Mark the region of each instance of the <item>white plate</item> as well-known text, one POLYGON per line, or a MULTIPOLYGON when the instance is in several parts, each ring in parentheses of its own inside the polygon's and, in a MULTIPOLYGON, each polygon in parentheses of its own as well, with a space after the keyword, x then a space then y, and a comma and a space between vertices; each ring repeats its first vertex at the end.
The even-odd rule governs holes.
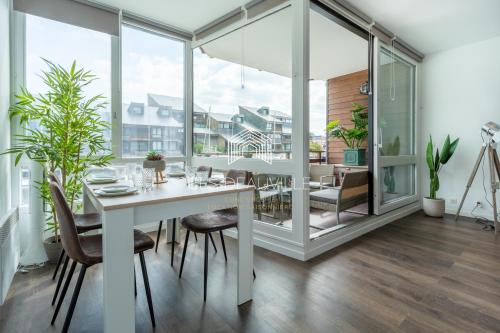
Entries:
POLYGON ((225 179, 221 178, 209 178, 208 182, 211 183, 215 184, 219 184, 225 179))
POLYGON ((167 173, 167 176, 172 177, 183 177, 185 176, 185 172, 180 171, 174 172, 176 171, 167 173))
POLYGON ((95 190, 94 192, 98 195, 104 197, 111 197, 122 196, 127 195, 134 194, 138 191, 137 188, 130 187, 127 191, 123 192, 118 192, 110 193, 104 192, 100 190, 95 190))
POLYGON ((87 179, 89 183, 94 184, 104 184, 117 182, 120 179, 117 177, 106 177, 92 176, 87 179))
POLYGON ((131 187, 127 185, 115 185, 113 186, 105 186, 101 188, 100 187, 100 191, 108 193, 114 193, 123 192, 127 192, 131 187))

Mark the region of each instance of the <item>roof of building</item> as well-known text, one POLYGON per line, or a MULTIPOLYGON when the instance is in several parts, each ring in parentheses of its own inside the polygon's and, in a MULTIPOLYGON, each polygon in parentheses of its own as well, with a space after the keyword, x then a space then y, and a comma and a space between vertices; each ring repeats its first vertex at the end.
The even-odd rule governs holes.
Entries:
POLYGON ((216 113, 211 112, 209 115, 210 117, 219 122, 232 122, 232 118, 234 115, 234 114, 216 113))
POLYGON ((269 110, 269 115, 266 115, 259 112, 260 108, 245 106, 238 106, 241 108, 269 122, 282 123, 282 120, 278 119, 278 117, 281 118, 291 118, 291 116, 287 114, 280 111, 274 110, 269 110))
POLYGON ((160 116, 158 113, 158 107, 143 106, 143 104, 136 104, 144 107, 144 114, 133 114, 128 111, 130 104, 125 104, 125 102, 122 106, 122 123, 132 125, 155 126, 170 127, 183 128, 184 125, 172 117, 160 116))
MULTIPOLYGON (((147 93, 148 99, 152 99, 158 106, 169 106, 177 110, 183 110, 184 108, 184 99, 180 97, 169 96, 157 94, 147 93)), ((193 103, 194 107, 193 108, 193 112, 203 113, 207 113, 207 111, 199 106, 197 104, 193 103)))
POLYGON ((275 117, 287 118, 291 119, 293 117, 289 114, 287 114, 281 111, 275 110, 270 110, 270 115, 271 115, 275 117))

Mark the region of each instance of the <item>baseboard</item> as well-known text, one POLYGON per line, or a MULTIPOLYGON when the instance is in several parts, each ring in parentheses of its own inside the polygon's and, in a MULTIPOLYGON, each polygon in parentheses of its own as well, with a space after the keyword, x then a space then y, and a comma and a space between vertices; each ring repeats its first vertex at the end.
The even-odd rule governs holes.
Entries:
MULTIPOLYGON (((462 209, 460 212, 459 216, 463 217, 474 218, 481 218, 493 221, 493 213, 492 211, 490 212, 482 210, 478 210, 473 213, 472 214, 472 210, 466 210, 462 209)), ((458 210, 458 207, 454 207, 450 208, 446 207, 445 212, 447 214, 449 214, 455 216, 458 210)))
POLYGON ((363 222, 358 225, 349 227, 318 238, 311 241, 311 246, 304 256, 305 260, 309 260, 319 255, 343 244, 394 221, 411 214, 421 209, 421 204, 419 202, 403 207, 380 216, 374 216, 367 221, 363 222))

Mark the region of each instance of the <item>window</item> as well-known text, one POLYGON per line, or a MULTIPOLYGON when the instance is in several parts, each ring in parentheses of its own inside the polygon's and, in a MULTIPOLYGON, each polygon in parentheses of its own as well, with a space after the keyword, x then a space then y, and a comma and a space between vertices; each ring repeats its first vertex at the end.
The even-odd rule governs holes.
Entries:
POLYGON ((151 134, 152 138, 161 138, 162 136, 162 129, 159 127, 153 127, 151 131, 151 134))
POLYGON ((171 107, 167 106, 163 106, 158 109, 158 113, 159 115, 165 117, 170 117, 171 107))
POLYGON ((154 141, 152 143, 152 150, 157 151, 162 151, 162 142, 154 141))
POLYGON ((167 156, 185 156, 185 141, 184 128, 185 124, 184 91, 184 42, 166 36, 140 29, 124 24, 122 28, 122 126, 122 151, 123 157, 143 157, 149 146, 167 156), (174 144, 162 144, 150 139, 162 137, 161 127, 165 128, 164 136, 171 140, 175 140, 174 144), (134 135, 142 141, 132 144, 127 152, 125 148, 134 135))
MULTIPOLYGON (((204 137, 204 142, 192 148, 195 155, 206 156, 212 153, 217 156, 228 154, 228 141, 232 136, 245 131, 256 132, 268 136, 272 130, 280 132, 283 118, 292 118, 292 79, 291 42, 292 38, 291 7, 287 7, 248 25, 228 33, 193 50, 193 84, 194 106, 193 123, 200 122, 196 115, 207 114, 208 116, 203 125, 198 125, 196 135, 204 137), (210 119, 212 114, 217 116, 222 114, 229 119, 230 128, 225 125, 215 125, 210 119)), ((271 159, 289 159, 291 155, 282 151, 282 146, 274 146, 271 159)), ((256 154, 246 153, 253 158, 257 158, 256 154)))
MULTIPOLYGON (((25 69, 26 85, 30 92, 34 94, 46 92, 46 87, 39 74, 47 68, 42 58, 46 59, 65 68, 69 68, 74 60, 76 62, 76 66, 92 72, 96 76, 96 80, 85 88, 83 93, 89 97, 101 94, 107 99, 108 104, 105 110, 100 112, 103 120, 111 122, 111 46, 110 36, 104 33, 86 29, 75 26, 30 15, 26 15, 26 36, 25 49, 26 65, 25 69)), ((111 130, 106 130, 104 136, 109 148, 111 148, 111 130)))
POLYGON ((227 123, 224 122, 220 123, 219 124, 219 128, 222 129, 230 129, 231 127, 231 123, 227 123))

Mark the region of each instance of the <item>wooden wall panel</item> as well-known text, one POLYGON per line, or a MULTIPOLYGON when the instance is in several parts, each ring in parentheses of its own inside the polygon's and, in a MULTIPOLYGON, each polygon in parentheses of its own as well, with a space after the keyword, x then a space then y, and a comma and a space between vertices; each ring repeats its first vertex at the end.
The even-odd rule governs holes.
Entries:
MULTIPOLYGON (((359 91, 361 84, 368 80, 368 71, 366 70, 361 71, 345 75, 328 80, 328 99, 327 103, 328 107, 328 122, 338 119, 347 127, 352 127, 351 116, 352 103, 358 103, 364 105, 368 105, 368 95, 362 95, 359 91)), ((328 156, 328 164, 332 163, 339 164, 343 163, 343 149, 347 146, 340 140, 334 139, 336 140, 328 140, 327 144, 328 156)))

